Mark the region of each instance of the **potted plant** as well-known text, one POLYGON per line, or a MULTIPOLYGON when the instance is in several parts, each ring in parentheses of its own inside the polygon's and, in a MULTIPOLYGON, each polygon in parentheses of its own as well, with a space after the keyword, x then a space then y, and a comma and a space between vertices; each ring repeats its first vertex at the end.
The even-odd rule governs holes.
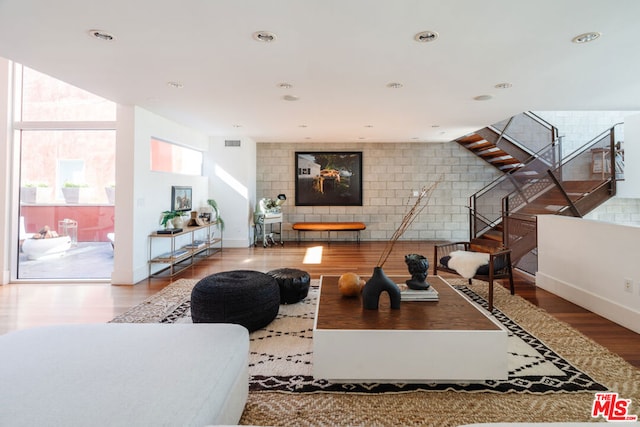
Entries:
POLYGON ((217 202, 213 199, 209 199, 208 198, 207 203, 212 209, 215 214, 215 220, 212 219, 212 222, 215 222, 218 226, 221 231, 225 230, 224 229, 224 221, 220 216, 219 207, 218 209, 217 202))
POLYGON ((170 210, 166 211, 163 211, 161 216, 160 223, 164 228, 182 228, 180 227, 176 227, 176 225, 172 222, 176 218, 182 218, 182 213, 178 211, 170 210))
POLYGON ((75 204, 79 203, 80 189, 88 186, 85 184, 74 183, 69 181, 65 181, 62 190, 64 198, 66 203, 71 204, 75 204))
POLYGON ((36 184, 32 183, 28 183, 20 188, 20 198, 23 203, 29 203, 34 204, 39 202, 43 198, 48 187, 47 183, 38 183, 36 184))
POLYGON ((105 192, 107 196, 108 202, 111 206, 115 204, 115 184, 111 184, 105 187, 105 192))

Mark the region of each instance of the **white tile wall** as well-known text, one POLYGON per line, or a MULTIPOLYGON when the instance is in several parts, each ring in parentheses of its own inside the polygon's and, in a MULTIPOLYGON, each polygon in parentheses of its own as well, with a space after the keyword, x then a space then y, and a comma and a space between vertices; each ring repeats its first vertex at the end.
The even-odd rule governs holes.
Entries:
MULTIPOLYGON (((292 223, 306 221, 362 221, 368 226, 361 234, 361 240, 389 240, 415 200, 411 191, 430 186, 442 176, 443 180, 438 186, 427 206, 403 236, 401 240, 465 240, 469 239, 468 198, 500 175, 498 171, 454 142, 444 143, 365 143, 343 144, 299 143, 257 143, 257 199, 264 197, 274 197, 281 192, 287 194, 287 203, 283 205, 283 239, 295 240, 298 234, 290 228, 292 223), (295 151, 363 151, 363 206, 295 206, 295 151)), ((353 240, 353 233, 332 233, 332 240, 353 240)), ((326 234, 305 233, 304 239, 326 239, 326 234)))
POLYGON ((636 226, 640 226, 640 199, 635 199, 614 197, 603 204, 585 216, 584 218, 622 225, 636 226))

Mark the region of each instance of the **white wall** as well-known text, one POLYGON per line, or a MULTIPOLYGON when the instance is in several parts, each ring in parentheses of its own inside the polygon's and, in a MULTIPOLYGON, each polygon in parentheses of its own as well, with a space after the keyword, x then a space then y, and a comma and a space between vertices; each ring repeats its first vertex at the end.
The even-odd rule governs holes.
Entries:
POLYGON ((640 227, 626 226, 577 218, 549 215, 538 216, 538 271, 536 275, 536 285, 636 332, 640 334, 640 231, 640 227), (631 294, 624 290, 625 279, 632 279, 633 287, 631 294))
POLYGON ((232 138, 241 141, 239 147, 232 146, 226 147, 224 138, 212 137, 210 141, 210 148, 206 162, 205 174, 209 177, 210 198, 215 199, 218 205, 221 217, 225 222, 223 246, 228 247, 248 247, 252 241, 252 230, 251 223, 253 216, 253 206, 255 206, 256 188, 256 143, 248 138, 232 138))
MULTIPOLYGON (((4 209, 0 209, 0 242, 15 242, 17 237, 17 233, 11 234, 11 220, 10 209, 5 208, 11 206, 10 202, 12 195, 11 176, 8 172, 12 170, 11 163, 11 148, 10 139, 11 119, 10 115, 11 85, 10 73, 11 67, 9 61, 0 57, 0 168, 6 172, 0 175, 0 206, 5 207, 4 209)), ((0 244, 0 284, 7 284, 10 280, 10 267, 11 263, 9 246, 6 244, 0 244)))
POLYGON ((162 211, 169 210, 171 206, 171 186, 192 186, 194 209, 204 205, 209 194, 208 181, 206 177, 158 172, 151 172, 150 167, 150 141, 152 137, 175 143, 206 152, 209 148, 208 138, 205 134, 171 121, 138 107, 119 106, 118 113, 117 145, 116 154, 116 184, 119 189, 116 193, 116 220, 115 227, 117 251, 114 260, 113 284, 131 284, 147 278, 149 271, 149 234, 159 228, 159 219, 162 211), (118 186, 119 182, 125 185, 118 186))
POLYGON ((625 137, 624 141, 625 161, 624 181, 618 183, 617 191, 618 196, 624 198, 640 198, 640 167, 627 167, 627 165, 640 165, 640 114, 636 114, 625 117, 624 133, 625 137))
MULTIPOLYGON (((568 154, 584 145, 603 132, 609 129, 618 123, 625 122, 627 117, 631 113, 625 111, 535 111, 535 114, 539 116, 557 128, 562 140, 564 153, 568 154)), ((616 127, 617 140, 623 140, 626 138, 624 129, 620 127, 616 127)), ((638 112, 630 112, 634 115, 638 112)))

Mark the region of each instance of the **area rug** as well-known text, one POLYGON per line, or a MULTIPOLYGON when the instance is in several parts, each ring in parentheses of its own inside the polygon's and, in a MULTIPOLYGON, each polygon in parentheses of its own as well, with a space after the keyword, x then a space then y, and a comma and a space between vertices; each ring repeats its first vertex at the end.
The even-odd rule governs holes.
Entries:
MULTIPOLYGON (((266 328, 251 334, 251 392, 241 423, 258 425, 436 425, 441 426, 483 422, 549 421, 590 421, 591 406, 597 389, 615 391, 625 398, 640 402, 640 377, 638 370, 564 323, 557 320, 544 311, 498 286, 496 290, 494 315, 502 322, 513 323, 508 327, 512 335, 523 341, 527 347, 516 346, 518 355, 510 355, 510 380, 472 384, 389 384, 347 385, 316 381, 309 375, 312 361, 311 340, 315 291, 302 303, 281 307, 279 318, 266 328), (276 351, 268 342, 275 339, 285 351, 276 351), (279 327, 288 319, 292 327, 279 327), (523 360, 533 361, 529 367, 523 360)), ((118 322, 188 322, 188 299, 194 280, 180 280, 113 321, 118 322)), ((487 284, 477 281, 467 288, 466 281, 451 279, 451 283, 481 305, 487 293, 487 284)))

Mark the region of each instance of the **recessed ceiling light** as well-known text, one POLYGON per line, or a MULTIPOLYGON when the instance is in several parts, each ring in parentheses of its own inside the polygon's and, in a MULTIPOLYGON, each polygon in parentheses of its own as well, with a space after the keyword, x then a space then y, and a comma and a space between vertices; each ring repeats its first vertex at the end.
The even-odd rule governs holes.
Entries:
POLYGON ((293 86, 292 84, 284 82, 277 84, 277 87, 287 89, 292 88, 293 86))
POLYGON ((511 83, 505 82, 504 83, 500 83, 495 85, 494 87, 498 89, 507 89, 512 87, 513 86, 511 83))
POLYGON ((424 31, 417 33, 414 37, 415 40, 419 42, 431 42, 436 40, 439 36, 440 35, 436 32, 432 31, 424 31))
POLYGON ((173 88, 180 89, 184 87, 185 86, 181 83, 176 81, 171 81, 167 82, 167 84, 168 86, 173 88))
POLYGON ((396 89, 402 88, 403 86, 403 84, 396 82, 392 82, 385 85, 389 88, 396 89))
POLYGON ((276 34, 273 33, 268 31, 257 31, 252 34, 253 39, 258 41, 265 42, 272 42, 276 40, 276 34))
POLYGON ((95 38, 105 41, 112 41, 116 38, 113 35, 107 32, 100 30, 92 29, 94 30, 89 30, 89 35, 95 38))
POLYGON ((494 97, 491 95, 485 94, 487 95, 480 95, 473 98, 474 100, 479 101, 485 101, 490 100, 494 97))
POLYGON ((299 97, 294 95, 287 95, 283 96, 283 99, 287 101, 295 101, 299 100, 299 97))
POLYGON ((599 38, 602 34, 598 32, 587 32, 589 33, 584 33, 577 36, 572 39, 572 42, 575 43, 579 44, 586 43, 593 41, 599 38))

